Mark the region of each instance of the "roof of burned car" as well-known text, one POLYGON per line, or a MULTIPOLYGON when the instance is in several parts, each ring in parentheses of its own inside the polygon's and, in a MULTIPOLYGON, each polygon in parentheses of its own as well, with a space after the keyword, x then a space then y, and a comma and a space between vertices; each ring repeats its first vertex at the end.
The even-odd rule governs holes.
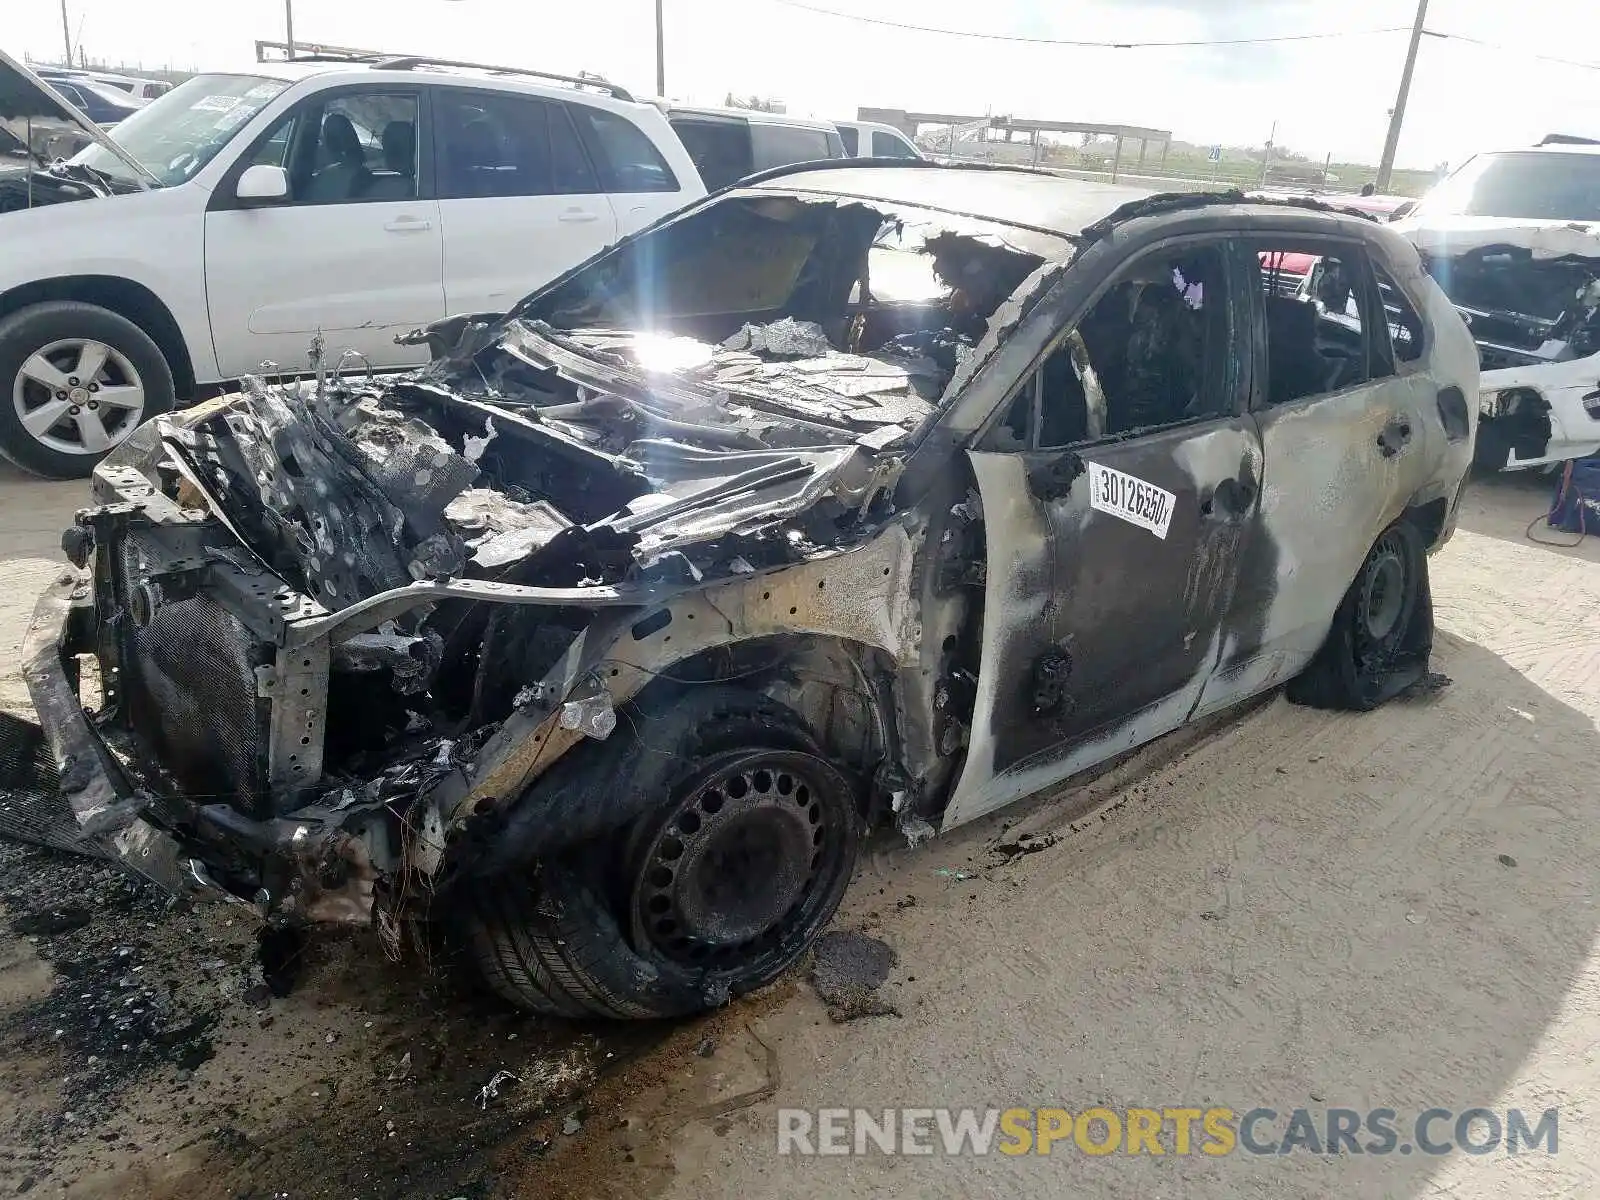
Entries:
POLYGON ((911 207, 1036 231, 1081 246, 1102 237, 1118 224, 1138 218, 1203 209, 1229 207, 1324 216, 1372 221, 1371 215, 1308 197, 1269 199, 1232 189, 1220 191, 1161 192, 1063 177, 1042 170, 992 165, 845 159, 797 164, 753 175, 734 185, 735 190, 767 190, 835 197, 911 207))
POLYGON ((871 166, 807 164, 796 169, 780 169, 744 180, 744 185, 793 192, 806 192, 901 204, 1027 228, 1071 238, 1123 206, 1150 197, 1150 190, 1066 178, 1032 170, 926 164, 871 166))

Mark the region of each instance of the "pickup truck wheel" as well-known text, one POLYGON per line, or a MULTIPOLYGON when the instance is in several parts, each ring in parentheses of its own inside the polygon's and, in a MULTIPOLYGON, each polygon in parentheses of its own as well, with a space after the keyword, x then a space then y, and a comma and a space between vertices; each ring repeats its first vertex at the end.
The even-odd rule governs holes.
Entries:
POLYGON ((1388 527, 1373 545, 1337 610, 1327 639, 1304 673, 1290 683, 1287 690, 1290 700, 1315 707, 1368 711, 1387 701, 1426 674, 1432 644, 1433 616, 1423 538, 1415 526, 1403 519, 1388 527))
POLYGON ((92 304, 62 301, 41 303, 20 310, 0 321, 0 454, 25 470, 54 479, 89 476, 95 464, 145 420, 171 409, 175 400, 172 373, 159 347, 143 330, 119 314, 92 304))
POLYGON ((710 686, 674 707, 666 717, 579 749, 596 750, 595 789, 617 787, 622 781, 607 778, 611 762, 637 763, 623 787, 647 787, 659 800, 620 834, 476 884, 467 920, 468 943, 492 989, 521 1008, 562 1017, 651 1018, 691 1014, 765 985, 798 960, 835 912, 850 879, 862 833, 856 784, 826 759, 796 715, 759 695, 710 686), (636 756, 610 740, 641 741, 654 752, 636 756))

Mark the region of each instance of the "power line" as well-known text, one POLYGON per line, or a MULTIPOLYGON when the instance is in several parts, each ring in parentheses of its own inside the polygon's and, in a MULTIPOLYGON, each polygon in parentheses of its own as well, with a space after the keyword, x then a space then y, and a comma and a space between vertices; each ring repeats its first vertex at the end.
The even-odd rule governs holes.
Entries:
POLYGON ((1425 35, 1438 40, 1461 42, 1488 49, 1513 53, 1539 60, 1583 69, 1600 70, 1600 63, 1575 60, 1549 55, 1526 49, 1501 43, 1495 43, 1474 37, 1435 30, 1424 30, 1425 35))
POLYGON ((904 31, 925 33, 969 39, 1013 43, 1109 49, 1128 49, 1249 45, 1324 40, 1407 32, 1410 26, 1393 26, 1361 30, 1350 30, 1254 37, 1210 39, 1118 41, 1056 38, 1003 34, 928 26, 873 17, 816 6, 797 0, 771 0, 777 4, 818 15, 904 31))

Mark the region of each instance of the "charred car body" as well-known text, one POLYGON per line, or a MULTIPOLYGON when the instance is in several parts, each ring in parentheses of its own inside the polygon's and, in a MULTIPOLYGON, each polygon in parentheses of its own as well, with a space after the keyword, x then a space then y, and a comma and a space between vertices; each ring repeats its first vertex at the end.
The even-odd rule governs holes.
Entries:
POLYGON ((1600 145, 1554 136, 1537 148, 1477 155, 1431 193, 1399 228, 1418 246, 1427 268, 1457 306, 1478 344, 1482 369, 1477 461, 1489 470, 1544 466, 1600 452, 1600 201, 1600 145))
POLYGON ((839 903, 865 830, 890 821, 914 839, 956 826, 1286 680, 1308 702, 1369 709, 1421 675, 1432 643, 1425 553, 1449 534, 1470 452, 1476 364, 1466 332, 1405 241, 1364 219, 1228 196, 1155 197, 1022 171, 846 164, 778 170, 698 203, 537 292, 506 316, 461 316, 425 331, 436 361, 411 377, 260 384, 142 428, 95 472, 96 501, 65 538, 76 564, 42 600, 29 643, 29 680, 64 793, 85 833, 166 886, 223 892, 275 921, 374 922, 389 941, 421 915, 459 922, 491 984, 517 1003, 554 1014, 637 1017, 694 1011, 761 984, 796 959, 839 903), (1271 290, 1262 255, 1307 250, 1342 262, 1358 300, 1355 330, 1271 290), (1392 344, 1383 307, 1405 304, 1411 341, 1392 344))

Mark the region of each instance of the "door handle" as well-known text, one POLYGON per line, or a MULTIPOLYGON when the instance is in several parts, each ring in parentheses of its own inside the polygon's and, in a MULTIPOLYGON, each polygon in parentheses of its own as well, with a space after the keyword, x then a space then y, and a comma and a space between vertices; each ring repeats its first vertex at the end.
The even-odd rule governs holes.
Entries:
POLYGON ((558 220, 565 223, 591 223, 600 219, 597 213, 587 210, 572 208, 564 211, 559 215, 558 220))
POLYGON ((409 216, 399 216, 385 223, 383 227, 386 231, 399 233, 418 232, 431 230, 431 221, 424 218, 409 216))
POLYGON ((1383 457, 1387 458, 1394 457, 1409 444, 1412 436, 1412 427, 1408 420, 1401 418, 1396 418, 1387 423, 1377 439, 1377 445, 1383 457))
POLYGON ((1235 478, 1226 478, 1213 487, 1204 489, 1200 495, 1199 511, 1203 518, 1227 522, 1238 521, 1249 513, 1256 495, 1257 483, 1253 475, 1247 471, 1235 478))

